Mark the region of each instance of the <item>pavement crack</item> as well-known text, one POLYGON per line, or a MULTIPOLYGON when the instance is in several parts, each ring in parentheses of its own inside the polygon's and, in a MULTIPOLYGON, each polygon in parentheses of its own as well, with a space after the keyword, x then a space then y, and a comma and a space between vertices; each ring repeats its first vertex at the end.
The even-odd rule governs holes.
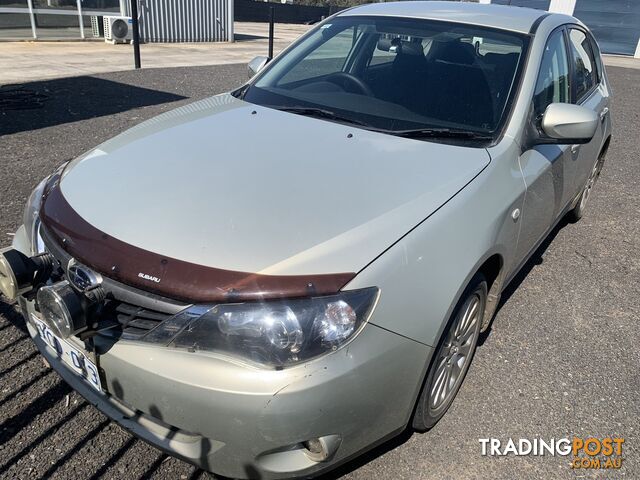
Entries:
POLYGON ((587 261, 590 267, 593 265, 592 260, 586 255, 577 250, 575 250, 575 253, 580 257, 587 261))

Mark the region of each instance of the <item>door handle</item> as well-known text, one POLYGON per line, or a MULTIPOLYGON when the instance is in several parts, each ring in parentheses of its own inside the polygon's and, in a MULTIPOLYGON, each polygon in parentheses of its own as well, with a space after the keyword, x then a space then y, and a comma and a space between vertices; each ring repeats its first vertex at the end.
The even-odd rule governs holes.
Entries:
POLYGON ((601 122, 604 122, 605 119, 607 114, 609 113, 609 109, 610 108, 606 107, 600 112, 600 118, 601 122))
POLYGON ((575 144, 571 146, 571 150, 572 154, 576 154, 580 148, 580 144, 575 144))

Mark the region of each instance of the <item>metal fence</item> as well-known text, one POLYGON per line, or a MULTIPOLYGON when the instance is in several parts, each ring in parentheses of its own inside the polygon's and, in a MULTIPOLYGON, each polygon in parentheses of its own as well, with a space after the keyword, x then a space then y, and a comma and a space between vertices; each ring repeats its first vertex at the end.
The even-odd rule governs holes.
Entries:
POLYGON ((233 1, 225 0, 146 0, 141 13, 141 36, 144 41, 156 42, 233 41, 233 1))
POLYGON ((295 24, 314 23, 325 17, 337 12, 338 8, 328 6, 324 7, 318 6, 311 6, 295 4, 287 4, 249 0, 235 0, 234 15, 236 21, 247 22, 267 22, 269 17, 269 9, 274 7, 276 23, 290 23, 295 24))
POLYGON ((140 0, 139 5, 140 37, 142 42, 200 42, 233 41, 234 0, 140 0))

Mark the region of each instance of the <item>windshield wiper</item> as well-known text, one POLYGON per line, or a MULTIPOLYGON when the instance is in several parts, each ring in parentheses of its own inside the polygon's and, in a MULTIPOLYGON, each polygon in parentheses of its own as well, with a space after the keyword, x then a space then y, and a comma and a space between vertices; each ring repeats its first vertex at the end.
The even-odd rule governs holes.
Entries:
POLYGON ((420 129, 400 130, 388 132, 395 135, 410 138, 452 138, 478 140, 491 140, 492 136, 484 133, 467 130, 448 128, 424 128, 420 129))
POLYGON ((273 107, 281 111, 302 115, 320 118, 324 118, 324 119, 347 123, 360 126, 367 128, 371 128, 370 124, 344 116, 342 116, 330 110, 312 107, 273 107))
POLYGON ((476 140, 491 140, 493 136, 468 130, 449 128, 427 128, 403 130, 393 130, 378 128, 359 120, 343 116, 327 109, 312 107, 292 106, 294 107, 272 107, 282 111, 302 115, 316 117, 360 126, 371 131, 399 136, 407 138, 450 138, 476 140))

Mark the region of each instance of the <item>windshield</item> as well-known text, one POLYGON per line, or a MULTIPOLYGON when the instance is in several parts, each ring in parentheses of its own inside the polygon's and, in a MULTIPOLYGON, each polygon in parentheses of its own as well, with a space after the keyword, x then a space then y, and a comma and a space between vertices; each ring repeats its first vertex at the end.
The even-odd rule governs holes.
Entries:
POLYGON ((335 18, 317 28, 268 68, 242 95, 248 102, 308 115, 318 111, 320 117, 393 133, 407 134, 415 129, 425 133, 459 132, 464 133, 493 134, 500 128, 524 49, 525 36, 476 26, 425 20, 388 17, 380 18, 346 16, 335 18))

